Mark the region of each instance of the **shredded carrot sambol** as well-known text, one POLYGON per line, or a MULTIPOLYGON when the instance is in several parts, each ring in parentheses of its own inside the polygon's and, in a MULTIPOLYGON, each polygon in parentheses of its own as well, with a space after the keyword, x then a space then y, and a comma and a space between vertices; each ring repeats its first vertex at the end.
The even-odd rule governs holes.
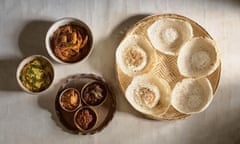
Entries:
POLYGON ((63 61, 68 62, 74 62, 80 60, 83 56, 82 57, 83 53, 84 55, 83 48, 84 50, 88 42, 89 38, 85 29, 84 28, 77 25, 72 24, 68 24, 60 27, 55 31, 51 40, 52 47, 55 54, 55 55, 63 61))

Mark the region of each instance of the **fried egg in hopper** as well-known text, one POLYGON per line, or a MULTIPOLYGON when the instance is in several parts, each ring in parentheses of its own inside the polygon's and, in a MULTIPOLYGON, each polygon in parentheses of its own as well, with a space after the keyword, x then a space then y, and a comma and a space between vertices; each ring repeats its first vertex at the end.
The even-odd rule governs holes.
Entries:
POLYGON ((152 116, 154 117, 162 115, 167 111, 170 105, 170 101, 171 101, 170 97, 171 89, 168 83, 163 79, 159 78, 159 77, 148 74, 145 74, 141 75, 135 76, 130 84, 127 88, 125 94, 128 101, 135 109, 143 114, 144 114, 151 117, 152 116))
POLYGON ((149 42, 145 40, 145 38, 139 35, 129 35, 131 36, 127 36, 121 43, 117 49, 116 54, 116 61, 122 72, 129 76, 133 76, 147 72, 154 66, 156 58, 156 55, 154 51, 153 51, 149 42))
POLYGON ((187 22, 182 20, 169 18, 164 18, 166 19, 161 19, 157 21, 156 21, 148 27, 147 31, 147 35, 152 44, 154 48, 163 53, 169 55, 178 55, 179 50, 183 44, 191 38, 192 38, 193 34, 193 32, 191 24, 187 22))

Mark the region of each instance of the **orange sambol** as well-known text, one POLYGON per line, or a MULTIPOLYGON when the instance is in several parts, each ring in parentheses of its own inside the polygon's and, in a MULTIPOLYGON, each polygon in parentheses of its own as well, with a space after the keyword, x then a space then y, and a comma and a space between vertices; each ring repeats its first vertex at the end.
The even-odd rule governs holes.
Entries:
POLYGON ((85 28, 78 25, 71 24, 67 24, 58 28, 54 33, 52 38, 51 39, 51 46, 56 56, 60 59, 65 62, 75 62, 80 60, 84 58, 90 50, 90 46, 88 46, 89 40, 88 32, 87 32, 85 28))

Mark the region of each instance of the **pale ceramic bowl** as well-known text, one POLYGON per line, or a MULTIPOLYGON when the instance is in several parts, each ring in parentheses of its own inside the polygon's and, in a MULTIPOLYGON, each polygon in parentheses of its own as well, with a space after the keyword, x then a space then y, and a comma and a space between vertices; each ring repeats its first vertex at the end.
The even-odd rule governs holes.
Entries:
POLYGON ((82 21, 78 19, 74 18, 67 17, 58 20, 52 24, 48 31, 46 35, 45 41, 45 45, 48 53, 52 59, 59 63, 64 64, 72 64, 84 61, 85 60, 86 60, 92 51, 93 47, 93 36, 91 31, 88 25, 86 24, 82 21), (52 47, 51 46, 51 40, 54 33, 58 28, 62 26, 66 25, 68 24, 72 24, 77 25, 81 27, 85 28, 89 37, 88 44, 89 42, 89 49, 90 49, 87 54, 82 58, 75 62, 67 62, 62 60, 55 55, 52 47))
POLYGON ((49 59, 41 55, 33 55, 28 57, 27 57, 23 59, 20 63, 17 68, 16 77, 17 81, 19 85, 22 89, 23 90, 28 93, 31 94, 35 94, 33 95, 40 94, 46 91, 52 86, 55 74, 53 65, 49 59), (31 91, 25 87, 22 83, 20 79, 21 72, 25 65, 32 61, 33 60, 37 58, 40 58, 46 60, 48 62, 50 67, 51 67, 52 71, 52 78, 51 82, 46 89, 43 90, 39 92, 35 92, 31 91))

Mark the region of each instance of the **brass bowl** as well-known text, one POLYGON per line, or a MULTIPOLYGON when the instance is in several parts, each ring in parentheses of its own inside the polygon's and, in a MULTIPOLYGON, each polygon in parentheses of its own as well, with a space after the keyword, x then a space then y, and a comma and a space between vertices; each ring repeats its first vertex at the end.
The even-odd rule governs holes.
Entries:
POLYGON ((101 77, 94 74, 78 74, 65 78, 67 79, 63 82, 58 91, 55 100, 55 110, 58 118, 60 122, 64 128, 64 130, 68 130, 68 132, 75 134, 84 134, 82 135, 89 134, 94 134, 104 129, 111 121, 112 120, 116 110, 116 99, 114 93, 113 93, 111 88, 105 80, 101 77), (89 106, 85 104, 84 104, 82 100, 81 101, 82 106, 79 107, 76 111, 72 112, 68 112, 62 109, 59 102, 59 97, 60 95, 65 89, 70 88, 74 88, 78 90, 80 92, 84 85, 94 81, 99 81, 103 82, 106 86, 108 91, 107 94, 108 94, 106 98, 102 104, 95 106, 89 106), (88 130, 81 131, 77 127, 74 122, 74 117, 75 113, 77 110, 82 108, 83 107, 88 107, 92 108, 97 115, 97 121, 93 128, 92 128, 88 130))
MULTIPOLYGON (((83 106, 85 107, 82 107, 75 112, 74 117, 74 123, 75 125, 79 130, 80 131, 84 133, 88 133, 87 132, 92 130, 95 129, 96 124, 98 120, 97 112, 94 110, 95 109, 88 106, 83 106), (81 127, 77 121, 78 114, 84 110, 88 110, 89 112, 89 114, 91 114, 93 121, 91 121, 87 127, 88 128, 85 128, 81 127)), ((86 121, 85 116, 84 121, 84 122, 86 121)))
POLYGON ((108 90, 105 83, 104 83, 100 81, 91 81, 93 82, 86 83, 81 90, 81 96, 82 100, 86 105, 93 106, 99 106, 104 103, 107 98, 108 94, 108 90), (103 95, 103 98, 101 99, 97 102, 93 104, 92 104, 87 101, 84 96, 85 94, 86 89, 90 86, 94 84, 97 84, 101 86, 102 89, 103 87, 103 93, 102 91, 103 95))
POLYGON ((82 107, 81 100, 80 93, 77 89, 73 88, 68 88, 64 90, 63 90, 59 97, 59 104, 63 110, 67 111, 68 112, 73 112, 77 110, 81 105, 82 107), (72 90, 77 93, 78 97, 78 105, 72 109, 69 109, 63 106, 62 101, 61 103, 62 98, 66 92, 70 91, 71 90, 72 90))

